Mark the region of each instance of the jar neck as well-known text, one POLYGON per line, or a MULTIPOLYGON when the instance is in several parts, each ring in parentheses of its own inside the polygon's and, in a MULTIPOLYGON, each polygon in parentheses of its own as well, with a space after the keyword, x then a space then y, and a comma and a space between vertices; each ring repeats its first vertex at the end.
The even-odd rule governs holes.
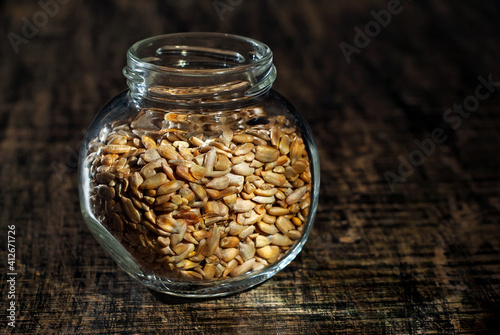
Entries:
POLYGON ((127 65, 123 71, 132 95, 136 99, 147 99, 159 102, 187 105, 199 105, 204 106, 216 104, 245 101, 260 97, 269 91, 276 77, 276 70, 274 66, 272 53, 268 46, 255 40, 234 35, 215 33, 181 33, 153 37, 138 42, 129 49, 127 55, 127 65))

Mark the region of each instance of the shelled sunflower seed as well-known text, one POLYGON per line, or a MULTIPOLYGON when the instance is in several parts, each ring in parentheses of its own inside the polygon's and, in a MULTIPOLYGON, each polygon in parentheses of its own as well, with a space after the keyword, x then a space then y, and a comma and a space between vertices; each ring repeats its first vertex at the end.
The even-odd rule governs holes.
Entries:
POLYGON ((309 213, 311 186, 310 162, 305 145, 297 129, 283 116, 268 116, 262 108, 252 107, 223 114, 216 112, 169 111, 156 109, 144 109, 134 120, 114 122, 90 143, 88 156, 94 213, 143 266, 161 276, 177 276, 191 280, 211 280, 237 276, 260 269, 279 260, 301 237, 309 213))

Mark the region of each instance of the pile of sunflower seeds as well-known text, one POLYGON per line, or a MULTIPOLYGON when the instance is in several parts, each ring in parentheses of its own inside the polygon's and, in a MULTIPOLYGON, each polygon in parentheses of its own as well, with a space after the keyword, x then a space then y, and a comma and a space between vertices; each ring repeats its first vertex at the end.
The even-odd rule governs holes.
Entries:
POLYGON ((311 184, 310 162, 304 142, 297 130, 284 116, 270 116, 261 108, 254 107, 225 113, 202 113, 145 109, 133 120, 115 122, 103 129, 98 137, 90 142, 88 160, 91 183, 91 198, 95 215, 138 261, 145 269, 158 275, 196 280, 211 280, 237 276, 260 269, 279 260, 301 235, 309 213, 311 184))

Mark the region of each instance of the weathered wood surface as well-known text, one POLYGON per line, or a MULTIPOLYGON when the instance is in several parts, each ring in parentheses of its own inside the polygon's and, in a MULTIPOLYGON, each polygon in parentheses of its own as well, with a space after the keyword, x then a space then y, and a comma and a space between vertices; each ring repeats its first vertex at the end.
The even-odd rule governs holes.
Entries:
POLYGON ((1 303, 1 332, 23 334, 172 333, 227 334, 454 334, 493 333, 500 324, 500 158, 500 95, 496 90, 468 118, 455 119, 454 130, 443 119, 444 112, 476 92, 480 75, 500 82, 500 26, 498 1, 473 1, 457 4, 441 0, 402 1, 403 8, 348 64, 338 45, 343 41, 353 45, 354 27, 364 28, 373 18, 369 11, 387 9, 387 1, 218 1, 229 6, 220 17, 212 1, 68 1, 15 52, 7 36, 10 31, 22 36, 23 16, 30 20, 42 9, 36 1, 0 1, 1 46, 0 51, 0 161, 1 303), (273 50, 279 75, 274 87, 290 99, 305 116, 314 131, 321 158, 322 190, 315 228, 304 250, 288 268, 255 289, 224 298, 191 301, 161 297, 136 284, 107 257, 84 224, 78 202, 75 154, 83 133, 101 106, 126 86, 122 73, 127 48, 136 41, 153 35, 181 31, 220 31, 249 36, 266 42, 273 50), (391 191, 384 175, 387 170, 397 174, 400 156, 407 160, 418 147, 413 141, 431 139, 433 129, 444 128, 445 141, 391 191), (7 327, 7 225, 16 226, 16 328, 7 327))

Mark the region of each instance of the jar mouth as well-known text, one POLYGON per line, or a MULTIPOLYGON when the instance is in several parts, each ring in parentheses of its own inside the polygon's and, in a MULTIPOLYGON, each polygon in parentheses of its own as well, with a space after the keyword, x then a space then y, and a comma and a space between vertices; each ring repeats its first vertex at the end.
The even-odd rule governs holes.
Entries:
POLYGON ((194 103, 240 99, 258 95, 269 90, 276 77, 276 72, 273 62, 273 54, 268 46, 256 40, 242 36, 219 33, 178 33, 152 37, 135 43, 127 52, 127 66, 124 70, 124 74, 128 79, 129 86, 134 94, 158 100, 177 100, 194 103))
POLYGON ((265 65, 273 59, 272 52, 268 46, 256 40, 236 35, 217 33, 181 33, 161 35, 145 39, 135 43, 128 51, 128 57, 142 67, 177 73, 181 72, 187 75, 204 75, 211 76, 218 73, 225 74, 229 72, 243 72, 260 65, 265 65), (198 62, 186 61, 190 57, 198 57, 198 62))

